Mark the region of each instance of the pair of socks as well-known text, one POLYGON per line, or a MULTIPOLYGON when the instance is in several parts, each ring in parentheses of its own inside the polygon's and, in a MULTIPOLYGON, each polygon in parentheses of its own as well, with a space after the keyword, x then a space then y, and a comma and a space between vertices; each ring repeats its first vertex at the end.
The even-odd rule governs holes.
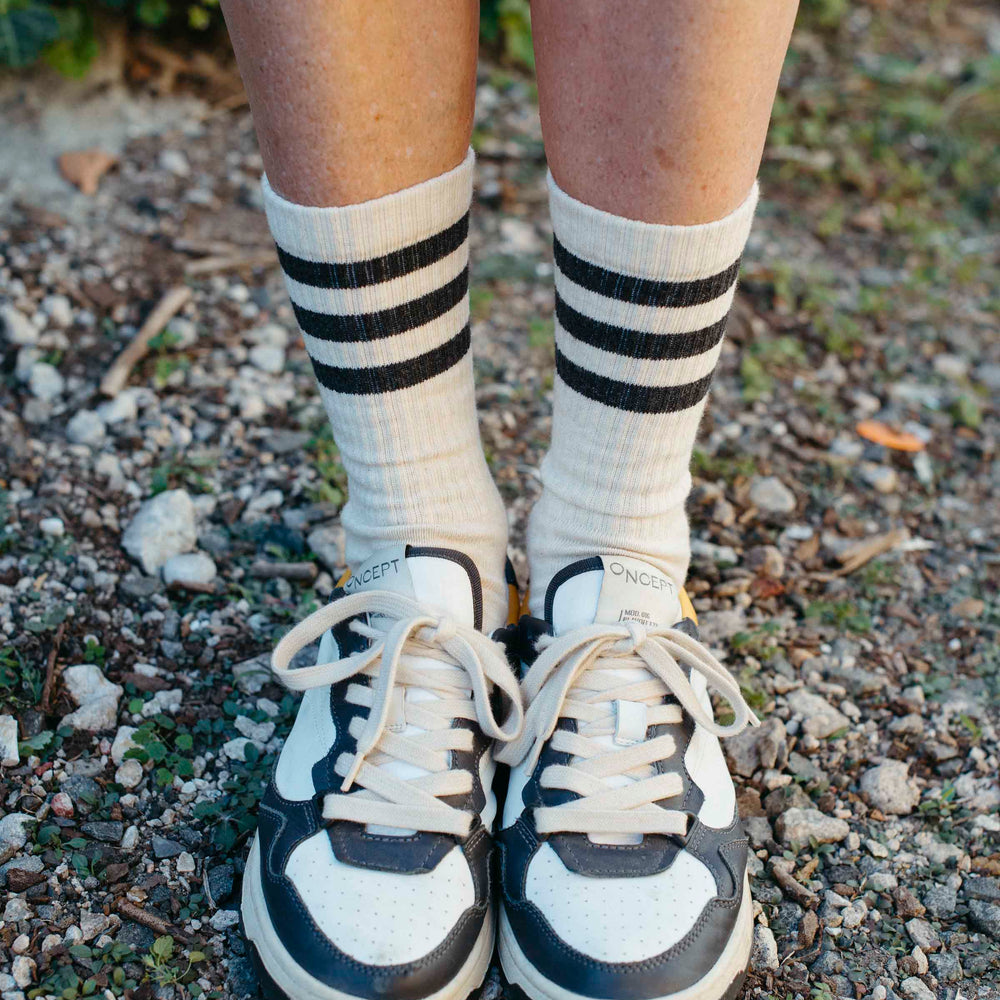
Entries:
MULTIPOLYGON (((349 565, 357 565, 379 550, 403 543, 458 548, 476 563, 483 583, 484 625, 488 630, 503 624, 508 606, 504 570, 507 541, 506 513, 483 456, 476 413, 470 344, 468 235, 474 159, 472 152, 454 170, 403 191, 348 207, 312 207, 290 203, 263 181, 265 209, 294 309, 347 475, 349 498, 342 512, 349 565)), ((713 223, 670 227, 621 218, 582 203, 563 192, 549 176, 550 208, 554 232, 556 356, 552 442, 542 467, 543 492, 531 515, 527 537, 533 613, 538 614, 549 579, 567 563, 599 553, 644 559, 682 586, 689 561, 689 534, 685 510, 691 453, 717 359, 757 198, 756 186, 735 212, 713 223)))

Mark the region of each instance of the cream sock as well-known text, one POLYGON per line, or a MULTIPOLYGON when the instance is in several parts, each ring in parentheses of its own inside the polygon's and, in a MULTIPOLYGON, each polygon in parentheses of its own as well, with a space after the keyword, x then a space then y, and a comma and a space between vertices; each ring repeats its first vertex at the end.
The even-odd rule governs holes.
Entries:
POLYGON ((550 206, 555 238, 556 375, 551 449, 540 467, 544 490, 531 515, 528 534, 532 613, 540 615, 548 582, 561 567, 578 559, 604 554, 636 557, 653 564, 681 587, 686 574, 691 548, 684 504, 691 485, 689 463, 734 293, 740 260, 757 203, 757 185, 739 207, 720 221, 694 226, 655 225, 617 217, 577 201, 560 189, 549 175, 550 206))
POLYGON ((478 567, 484 590, 484 625, 488 630, 503 624, 508 603, 504 573, 508 521, 483 455, 475 406, 468 305, 468 228, 474 158, 471 150, 462 164, 437 178, 365 203, 343 207, 309 207, 291 203, 275 193, 265 177, 262 182, 266 212, 293 305, 348 478, 349 499, 342 512, 349 564, 355 567, 379 550, 405 543, 452 548, 467 554, 478 567))

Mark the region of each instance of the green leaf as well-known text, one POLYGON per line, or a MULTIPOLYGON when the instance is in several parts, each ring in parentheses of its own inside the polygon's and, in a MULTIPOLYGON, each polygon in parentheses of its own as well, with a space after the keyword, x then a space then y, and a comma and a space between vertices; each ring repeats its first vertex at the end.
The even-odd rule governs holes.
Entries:
POLYGON ((58 38, 60 32, 58 19, 50 8, 40 3, 22 2, 8 0, 0 4, 0 62, 14 68, 22 68, 35 62, 44 48, 58 38))
POLYGON ((28 755, 28 751, 40 750, 44 749, 50 745, 55 735, 52 731, 46 730, 34 735, 20 742, 19 745, 20 752, 25 755, 28 755))
POLYGON ((150 949, 150 953, 156 958, 162 961, 167 961, 172 957, 174 949, 174 939, 169 935, 163 935, 156 939, 150 949))
POLYGON ((169 0, 140 0, 136 8, 136 14, 139 20, 144 24, 151 27, 158 27, 170 16, 170 5, 169 0))
POLYGON ((181 733, 176 736, 175 745, 178 750, 188 750, 192 749, 194 744, 193 737, 187 733, 181 733))

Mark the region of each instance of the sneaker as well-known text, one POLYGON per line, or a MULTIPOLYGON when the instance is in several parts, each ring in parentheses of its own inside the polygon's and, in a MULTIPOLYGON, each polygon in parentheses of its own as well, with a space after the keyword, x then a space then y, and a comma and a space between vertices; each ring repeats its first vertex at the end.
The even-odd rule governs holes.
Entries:
POLYGON ((482 599, 479 574, 469 558, 450 550, 410 546, 376 556, 335 592, 334 600, 291 630, 276 646, 271 666, 282 683, 305 694, 259 808, 259 821, 244 874, 242 920, 265 992, 297 1000, 462 1000, 482 982, 494 948, 494 922, 490 899, 492 831, 497 805, 491 788, 494 768, 490 741, 506 742, 518 734, 523 722, 518 686, 503 645, 482 633, 482 599), (292 657, 320 637, 317 665, 293 669, 292 657), (509 716, 500 722, 500 692, 509 704, 509 716))
POLYGON ((603 556, 578 561, 558 572, 546 592, 544 620, 521 618, 526 673, 522 683, 527 705, 524 734, 496 754, 512 766, 501 831, 502 895, 499 947, 504 974, 534 1000, 666 1000, 729 1000, 738 994, 748 962, 752 937, 752 907, 746 870, 747 843, 737 812, 735 791, 717 737, 736 734, 756 719, 744 701, 736 681, 699 641, 690 603, 660 571, 637 559, 603 556), (709 690, 721 694, 735 712, 734 722, 723 726, 714 720, 709 690))

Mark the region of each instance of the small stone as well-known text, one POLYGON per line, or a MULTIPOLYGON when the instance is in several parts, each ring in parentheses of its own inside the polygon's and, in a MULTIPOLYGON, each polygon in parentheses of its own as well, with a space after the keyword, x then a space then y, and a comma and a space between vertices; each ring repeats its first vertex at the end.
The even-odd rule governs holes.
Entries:
POLYGON ((31 367, 27 380, 29 389, 34 397, 45 402, 51 402, 57 399, 65 390, 65 381, 57 369, 51 365, 43 362, 36 362, 31 367))
POLYGON ((973 899, 969 904, 969 910, 970 922, 973 927, 1000 941, 1000 906, 978 899, 973 899))
POLYGON ((115 775, 115 781, 123 787, 130 790, 135 788, 141 783, 144 773, 142 765, 138 760, 130 758, 123 761, 121 765, 117 768, 115 775))
POLYGON ((106 425, 113 425, 134 420, 138 415, 138 395, 136 391, 129 389, 124 389, 115 397, 100 404, 97 408, 97 414, 106 425))
POLYGON ((239 912, 236 910, 222 909, 215 912, 210 919, 209 922, 213 929, 217 931, 222 931, 228 928, 236 926, 239 922, 239 912))
POLYGON ((62 519, 57 517, 43 518, 39 523, 39 529, 44 536, 51 537, 62 537, 65 533, 65 525, 62 519))
POLYGON ((41 304, 42 310, 54 325, 61 328, 66 328, 72 325, 73 319, 72 304, 67 296, 58 294, 46 295, 41 304))
POLYGON ((0 715, 0 765, 7 767, 15 767, 19 761, 18 732, 17 720, 12 715, 0 715))
POLYGON ((773 933, 770 929, 760 924, 755 924, 753 934, 753 941, 751 955, 751 968, 756 972, 778 969, 779 965, 778 947, 773 933))
POLYGON ((865 464, 861 468, 861 473, 863 480, 877 492, 884 494, 890 494, 898 491, 899 479, 895 469, 889 466, 865 464))
POLYGON ((750 777, 760 768, 773 768, 777 765, 782 767, 787 760, 787 735, 783 722, 772 716, 767 719, 758 727, 748 727, 739 734, 726 741, 724 748, 733 770, 739 775, 750 777))
POLYGON ((751 548, 746 554, 745 564, 749 568, 766 576, 776 579, 781 579, 785 572, 785 560, 779 549, 773 545, 764 545, 751 548))
POLYGON ((787 701, 794 714, 802 718, 802 731, 820 740, 850 726, 848 718, 818 695, 803 689, 799 689, 787 694, 787 701))
POLYGON ((817 809, 806 809, 794 807, 788 809, 777 818, 776 831, 784 843, 806 845, 813 839, 820 843, 836 843, 844 840, 850 832, 850 826, 843 820, 828 816, 817 809))
POLYGON ((124 834, 120 845, 123 850, 132 850, 137 845, 139 838, 139 832, 137 826, 133 825, 128 827, 124 834))
POLYGON ((97 412, 89 410, 79 410, 67 424, 67 437, 70 443, 95 447, 103 443, 106 436, 106 425, 97 412))
POLYGON ((125 755, 129 750, 136 749, 140 749, 139 744, 134 741, 133 737, 137 730, 135 727, 124 725, 118 728, 110 752, 112 760, 116 765, 121 765, 125 759, 125 755))
POLYGON ((262 745, 267 743, 274 734, 275 726, 274 722, 262 722, 258 723, 245 716, 238 716, 235 720, 234 725, 238 732, 255 743, 262 745))
POLYGON ((202 588, 210 585, 217 575, 216 565, 210 556, 202 552, 173 555, 162 567, 163 580, 168 586, 175 585, 186 587, 202 588))
POLYGON ((937 1000, 933 992, 925 985, 921 979, 916 976, 911 976, 901 982, 900 989, 903 995, 911 1000, 937 1000))
POLYGON ((95 913, 85 910, 80 912, 79 923, 82 934, 82 941, 86 942, 94 939, 107 930, 110 926, 110 918, 101 912, 95 913))
POLYGON ((117 844, 121 841, 124 830, 123 824, 118 821, 95 821, 82 824, 81 830, 91 838, 104 842, 117 844))
POLYGON ((339 524, 316 528, 308 535, 307 544, 320 560, 331 572, 336 573, 342 572, 346 564, 344 547, 346 542, 343 528, 339 524))
POLYGON ((188 851, 183 851, 177 856, 176 867, 177 872, 181 874, 193 873, 196 869, 194 857, 188 851))
POLYGON ((5 906, 3 913, 3 919, 5 923, 14 923, 31 918, 31 910, 25 899, 16 896, 9 899, 5 906))
POLYGON ((749 491, 749 498, 752 504, 766 513, 775 514, 787 514, 793 512, 796 507, 796 498, 790 489, 778 478, 772 477, 755 477, 751 483, 749 491))
POLYGON ((251 348, 248 353, 249 361, 258 369, 269 374, 279 374, 283 371, 285 364, 285 351, 280 347, 265 344, 261 344, 251 348))
POLYGON ((956 888, 950 885, 938 883, 932 886, 924 893, 922 901, 927 911, 933 916, 939 918, 946 918, 951 916, 955 911, 957 904, 957 893, 956 888))
POLYGON ((30 939, 27 934, 22 934, 15 938, 11 946, 12 951, 16 954, 24 954, 28 949, 30 945, 30 939))
POLYGON ((33 959, 25 955, 19 955, 13 959, 11 966, 11 972, 18 986, 25 988, 29 986, 34 980, 37 969, 36 964, 33 959))
POLYGON ((176 841, 168 839, 158 835, 154 835, 151 842, 153 851, 155 857, 160 859, 176 857, 184 851, 184 845, 176 841))
POLYGON ((914 944, 926 952, 936 951, 941 945, 941 941, 933 927, 928 921, 915 917, 905 923, 906 930, 914 944))
POLYGON ((911 813, 920 800, 920 793, 915 781, 910 778, 908 763, 896 760, 888 760, 866 771, 860 779, 860 789, 871 804, 886 814, 897 815, 907 815, 911 813))
POLYGON ((868 877, 867 886, 877 892, 888 892, 898 888, 898 880, 896 876, 890 872, 874 872, 868 877))
POLYGON ((9 813, 0 820, 0 863, 6 862, 25 846, 31 829, 36 822, 34 817, 25 813, 9 813))
POLYGON ((159 165, 162 169, 179 177, 188 177, 191 172, 190 164, 185 154, 181 150, 167 148, 161 151, 158 160, 159 165))
POLYGON ((62 818, 71 818, 74 814, 74 806, 72 798, 64 791, 60 791, 53 796, 50 803, 51 810, 56 815, 62 818))
POLYGON ((223 754, 230 759, 241 762, 245 760, 245 750, 247 745, 252 742, 246 737, 237 737, 226 742, 222 747, 223 754))
POLYGON ((68 667, 63 671, 63 680, 72 698, 80 707, 74 712, 64 717, 60 724, 78 730, 94 732, 113 728, 117 720, 118 701, 124 692, 122 687, 107 680, 98 667, 91 664, 81 664, 68 667))
POLYGON ((144 503, 122 537, 122 545, 129 554, 140 563, 146 573, 156 574, 171 557, 190 550, 195 546, 197 539, 194 504, 186 491, 178 489, 161 493, 144 503))
POLYGON ((270 655, 265 653, 233 665, 232 670, 237 688, 245 694, 257 694, 271 678, 270 661, 270 655))
POLYGON ((227 864, 212 866, 206 873, 204 883, 207 898, 210 906, 216 908, 233 892, 235 873, 234 866, 227 864))
POLYGON ((0 322, 2 326, 5 338, 9 344, 16 346, 30 346, 37 343, 41 332, 27 317, 10 303, 0 307, 0 322))
POLYGON ((960 981, 964 976, 964 972, 958 956, 951 951, 943 951, 940 953, 932 955, 928 958, 929 970, 939 982, 952 983, 960 981))

